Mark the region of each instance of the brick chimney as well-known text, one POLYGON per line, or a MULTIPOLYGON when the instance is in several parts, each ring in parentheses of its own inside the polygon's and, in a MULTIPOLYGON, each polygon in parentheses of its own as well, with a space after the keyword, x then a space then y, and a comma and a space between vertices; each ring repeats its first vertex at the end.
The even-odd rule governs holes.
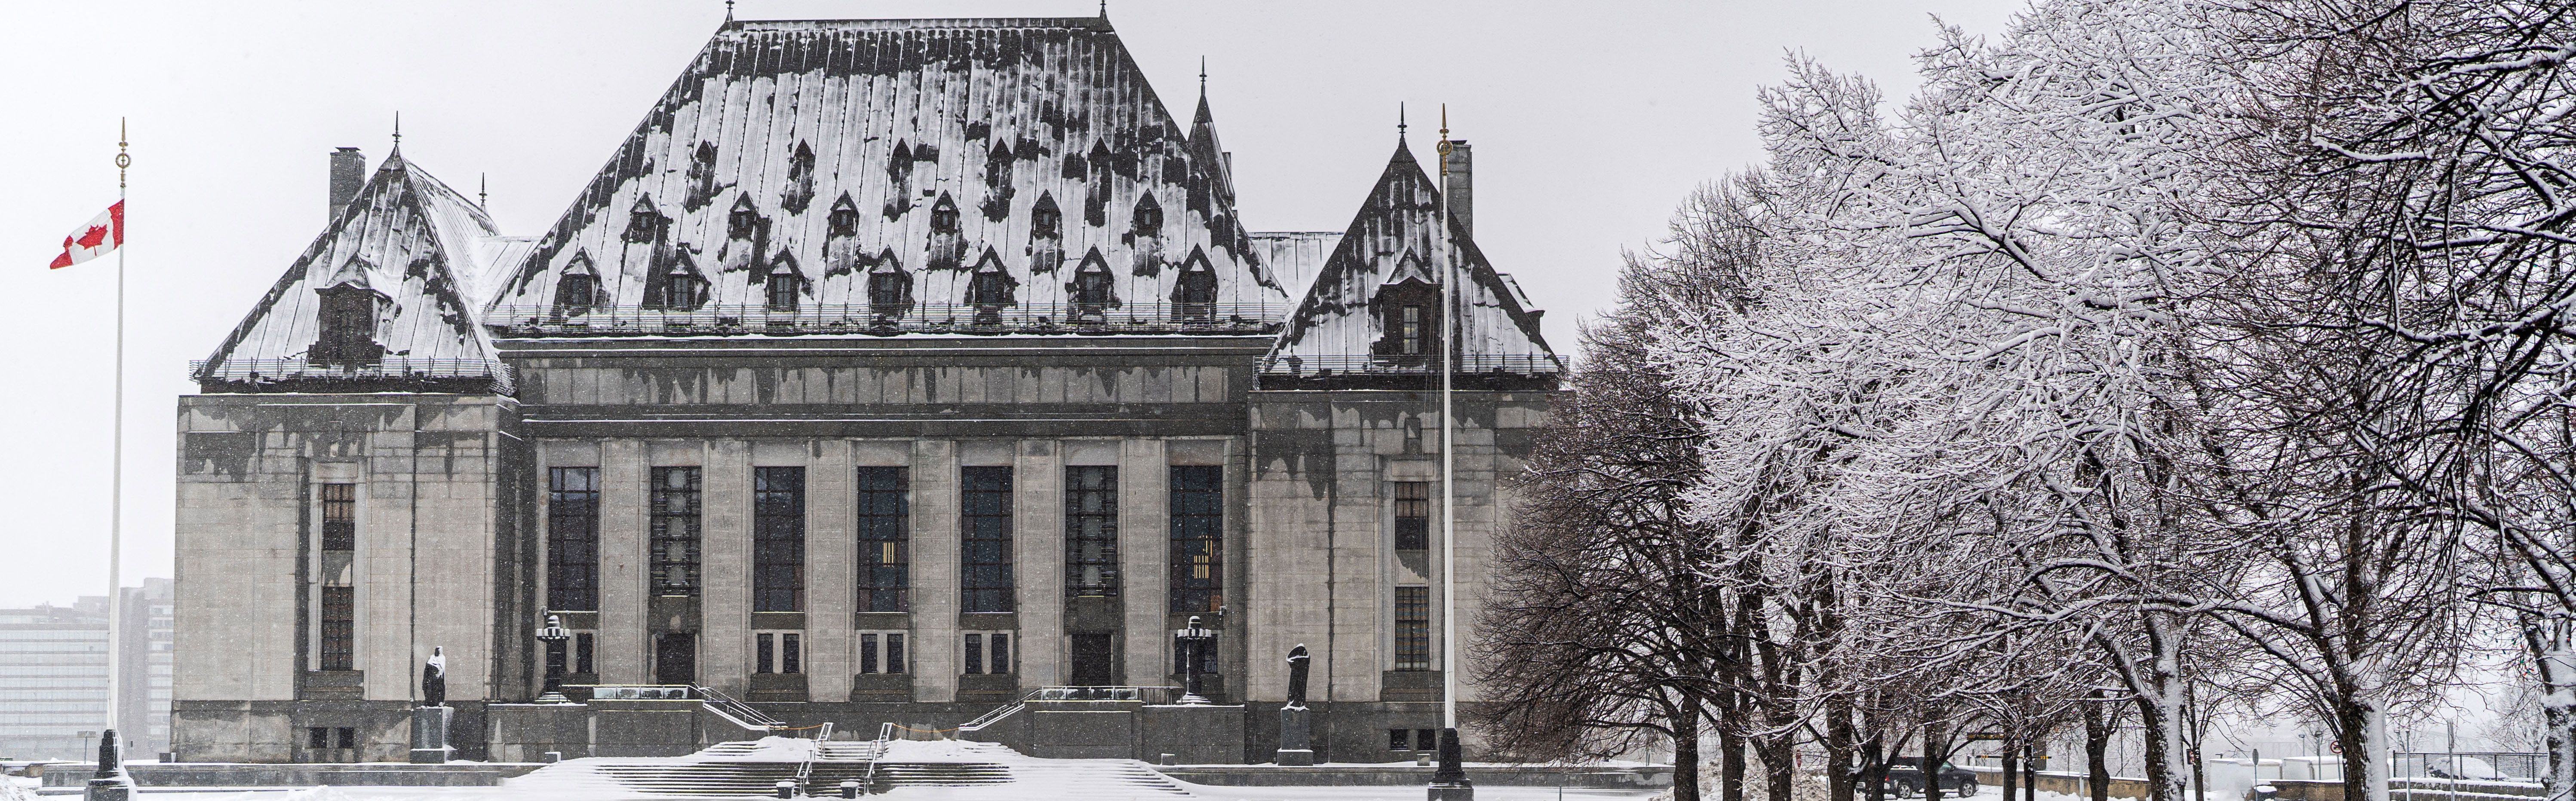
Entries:
POLYGON ((1449 140, 1450 152, 1444 157, 1447 168, 1446 183, 1443 190, 1450 214, 1459 228, 1472 238, 1472 190, 1471 147, 1465 140, 1449 140))
POLYGON ((330 154, 329 185, 330 220, 336 221, 346 205, 353 201, 363 186, 365 174, 365 159, 359 149, 354 147, 340 147, 330 154))

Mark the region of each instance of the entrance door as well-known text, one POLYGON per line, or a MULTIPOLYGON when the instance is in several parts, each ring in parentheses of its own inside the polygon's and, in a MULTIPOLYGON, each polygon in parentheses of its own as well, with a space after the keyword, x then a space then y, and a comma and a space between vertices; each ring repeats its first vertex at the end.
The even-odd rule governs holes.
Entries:
POLYGON ((1071 632, 1072 644, 1070 683, 1077 686, 1105 686, 1115 684, 1113 634, 1106 632, 1091 633, 1071 632))
POLYGON ((655 636, 654 675, 656 684, 673 685, 693 685, 695 681, 696 639, 693 633, 665 633, 655 636))

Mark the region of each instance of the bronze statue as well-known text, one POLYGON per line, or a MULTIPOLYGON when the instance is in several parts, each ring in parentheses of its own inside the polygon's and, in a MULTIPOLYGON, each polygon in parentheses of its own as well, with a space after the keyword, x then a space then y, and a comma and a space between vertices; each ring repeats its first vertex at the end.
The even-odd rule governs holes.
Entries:
POLYGON ((443 706, 446 693, 444 669, 443 647, 434 647, 432 655, 428 659, 423 669, 421 684, 423 702, 421 706, 434 707, 443 706))
POLYGON ((1303 708, 1306 698, 1309 664, 1310 658, 1304 645, 1300 644, 1292 648, 1286 659, 1289 665, 1288 706, 1303 708))

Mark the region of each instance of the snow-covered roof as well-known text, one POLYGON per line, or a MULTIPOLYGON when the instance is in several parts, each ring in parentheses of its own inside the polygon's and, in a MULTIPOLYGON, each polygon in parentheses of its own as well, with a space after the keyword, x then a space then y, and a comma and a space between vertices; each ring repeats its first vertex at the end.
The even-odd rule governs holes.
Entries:
MULTIPOLYGON (((1385 315, 1379 313, 1381 291, 1413 280, 1437 288, 1441 261, 1436 233, 1442 222, 1440 191, 1401 139, 1386 168, 1314 277, 1265 364, 1265 372, 1311 374, 1321 367, 1341 372, 1365 372, 1387 338, 1385 315)), ((1509 278, 1495 271, 1464 228, 1452 220, 1450 226, 1462 278, 1459 356, 1461 371, 1554 374, 1562 368, 1541 334, 1540 317, 1509 278)))
POLYGON ((1180 272, 1202 262, 1217 276, 1217 303, 1284 311, 1288 297, 1248 247, 1203 97, 1191 128, 1174 119, 1104 18, 728 21, 712 38, 557 222, 495 288, 489 308, 546 306, 567 269, 594 272, 602 307, 654 307, 661 282, 676 269, 706 279, 704 304, 761 305, 771 274, 794 273, 806 304, 866 304, 871 271, 902 270, 912 278, 912 297, 926 303, 964 303, 972 273, 989 263, 1009 274, 1016 307, 1065 304, 1076 270, 1095 261, 1112 276, 1114 303, 1130 309, 1175 301, 1180 272), (1061 220, 1052 236, 1033 223, 1043 206, 1061 220))
POLYGON ((1261 263, 1276 278, 1291 298, 1303 298, 1312 280, 1336 248, 1343 234, 1340 230, 1317 232, 1255 232, 1250 234, 1252 250, 1260 256, 1261 263))
POLYGON ((496 235, 492 223, 479 207, 402 157, 397 148, 370 177, 358 193, 197 371, 201 381, 265 383, 314 379, 341 381, 389 370, 417 377, 453 378, 465 373, 490 377, 499 361, 484 329, 476 323, 469 277, 485 270, 494 249, 486 240, 496 235), (341 287, 369 290, 380 298, 373 340, 384 348, 383 364, 365 368, 304 364, 321 333, 321 291, 341 287))

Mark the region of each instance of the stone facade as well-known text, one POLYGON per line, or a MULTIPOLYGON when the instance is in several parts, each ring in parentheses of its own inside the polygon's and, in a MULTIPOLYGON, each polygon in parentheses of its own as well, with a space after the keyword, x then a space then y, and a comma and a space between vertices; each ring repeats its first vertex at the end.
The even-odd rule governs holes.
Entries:
MULTIPOLYGON (((175 748, 180 759, 266 762, 402 760, 423 658, 443 646, 459 759, 651 752, 637 733, 669 730, 673 749, 714 737, 703 713, 629 725, 565 707, 532 706, 550 657, 531 637, 551 612, 574 634, 560 657, 572 688, 686 683, 741 700, 791 726, 950 728, 1040 688, 1067 685, 1180 686, 1173 632, 1196 615, 1218 631, 1205 693, 1240 713, 1192 748, 1191 759, 1267 761, 1294 645, 1309 647, 1317 759, 1391 760, 1391 733, 1438 727, 1441 429, 1436 356, 1370 346, 1420 334, 1359 287, 1442 279, 1422 261, 1457 253, 1463 335, 1454 452, 1460 642, 1469 641, 1507 491, 1563 369, 1537 336, 1537 312, 1472 248, 1460 212, 1441 251, 1438 188, 1401 144, 1348 235, 1241 233, 1204 98, 1190 134, 1147 174, 1101 143, 1097 169, 1065 186, 1001 192, 1005 160, 1078 148, 1079 129, 1033 128, 983 162, 983 178, 817 168, 852 150, 833 128, 677 150, 712 166, 701 181, 670 184, 620 157, 549 235, 511 238, 399 153, 335 207, 334 223, 197 375, 204 392, 180 400, 175 748), (1027 295, 1005 308, 965 282, 958 319, 925 317, 933 298, 822 303, 897 264, 935 263, 961 234, 1046 248, 1055 225, 1083 225, 1078 205, 1060 223, 1025 208, 1037 195, 1133 175, 1132 233, 1085 246, 1117 265, 1128 304, 1114 311, 1043 258, 1001 259, 1011 286, 1065 283, 1061 302, 1027 295), (829 236, 801 244, 790 236, 810 201, 817 231, 833 194, 884 199, 884 182, 963 197, 993 229, 885 228, 902 210, 833 211, 829 236), (651 282, 700 282, 707 298, 765 289, 715 254, 740 246, 769 271, 765 306, 704 305, 651 282), (1214 559, 1175 543, 1206 520, 1175 504, 1174 478, 1214 476, 1214 559), (1171 583, 1205 565, 1223 612, 1183 604, 1171 583), (862 606, 889 555, 905 566, 904 603, 862 606), (863 483, 901 477, 899 515, 863 505, 863 483), (905 242, 837 273, 847 236, 905 242), (999 596, 966 586, 1004 551, 1010 577, 999 596), (355 333, 333 310, 361 290, 377 316, 355 333), (640 245, 620 262, 587 253, 621 236, 640 245), (1329 294, 1276 283, 1279 274, 1330 282, 1329 294), (1166 208, 1172 225, 1206 226, 1158 245, 1166 208), (602 200, 637 185, 646 201, 602 200)), ((725 54, 782 41, 861 54, 899 37, 1026 37, 1034 53, 1067 41, 1127 59, 1105 19, 730 23, 622 153, 657 143, 707 98, 691 81, 743 80, 725 54)), ((921 137, 897 162, 977 151, 1005 138, 998 123, 921 137)), ((1096 118, 1174 133, 1140 78, 1081 74, 1139 94, 1096 118)), ((589 707, 642 716, 661 701, 600 700, 589 707)), ((936 59, 883 69, 988 75, 936 59)), ((1009 50, 954 56, 1053 63, 1009 50)))

